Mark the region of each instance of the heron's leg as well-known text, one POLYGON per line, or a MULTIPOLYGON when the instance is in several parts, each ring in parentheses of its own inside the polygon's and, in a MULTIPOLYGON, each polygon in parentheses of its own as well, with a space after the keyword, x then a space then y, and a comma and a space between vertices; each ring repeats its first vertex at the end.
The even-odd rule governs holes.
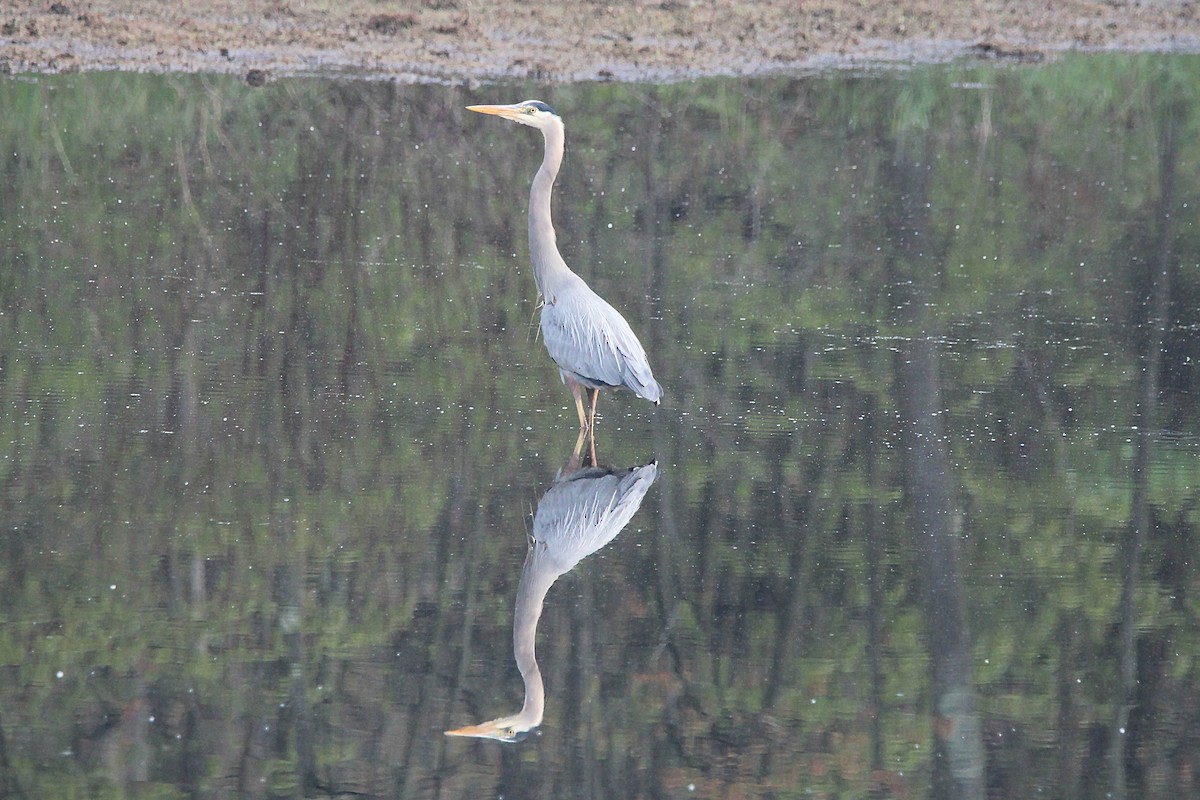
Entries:
POLYGON ((594 428, 594 421, 599 394, 599 389, 597 388, 589 389, 590 399, 589 430, 594 428))
POLYGON ((588 428, 591 463, 593 467, 597 464, 595 438, 595 428, 594 421, 599 394, 599 388, 594 388, 589 390, 590 396, 590 411, 588 428))
POLYGON ((568 377, 568 382, 574 398, 579 419, 581 432, 588 429, 587 419, 586 419, 582 394, 583 387, 577 382, 568 377))
POLYGON ((571 391, 575 402, 580 425, 579 433, 573 453, 572 460, 577 463, 582 450, 587 430, 587 425, 582 394, 582 386, 572 378, 564 375, 564 379, 571 391))

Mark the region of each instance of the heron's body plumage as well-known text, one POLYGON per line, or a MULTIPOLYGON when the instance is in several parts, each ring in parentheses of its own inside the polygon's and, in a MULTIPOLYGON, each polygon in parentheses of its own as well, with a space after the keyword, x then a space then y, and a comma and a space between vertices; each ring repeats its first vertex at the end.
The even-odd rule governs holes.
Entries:
POLYGON ((653 376, 644 350, 626 320, 609 304, 580 279, 578 284, 545 300, 541 312, 541 327, 545 346, 560 370, 564 379, 570 378, 587 387, 596 389, 623 387, 648 400, 658 403, 663 391, 653 376))

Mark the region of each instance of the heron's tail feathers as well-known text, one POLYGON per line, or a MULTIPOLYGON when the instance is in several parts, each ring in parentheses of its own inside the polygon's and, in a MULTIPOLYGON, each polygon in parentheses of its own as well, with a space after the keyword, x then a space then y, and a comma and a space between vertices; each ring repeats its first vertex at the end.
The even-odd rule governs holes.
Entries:
POLYGON ((660 403, 663 392, 661 385, 656 381, 647 369, 643 375, 629 373, 625 377, 625 385, 637 395, 652 402, 656 405, 660 403))

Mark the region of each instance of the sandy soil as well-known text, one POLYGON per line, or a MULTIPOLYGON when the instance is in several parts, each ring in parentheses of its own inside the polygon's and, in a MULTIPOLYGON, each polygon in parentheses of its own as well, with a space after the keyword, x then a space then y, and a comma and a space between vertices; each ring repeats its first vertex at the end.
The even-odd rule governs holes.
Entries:
POLYGON ((673 80, 705 75, 807 70, 834 65, 934 61, 964 56, 1039 60, 1067 51, 1104 49, 1200 51, 1200 0, 736 0, 534 0, 526 3, 491 0, 409 0, 400 3, 365 0, 192 0, 0 0, 0 72, 98 70, 165 71, 237 73, 255 83, 286 75, 344 71, 404 81, 475 82, 514 77, 544 80, 673 80))

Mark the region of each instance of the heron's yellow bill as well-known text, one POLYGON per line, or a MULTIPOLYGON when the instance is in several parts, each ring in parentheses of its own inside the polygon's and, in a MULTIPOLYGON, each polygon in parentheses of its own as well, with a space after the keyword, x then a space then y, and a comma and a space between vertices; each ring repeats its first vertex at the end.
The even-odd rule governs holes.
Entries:
POLYGON ((517 105, 473 105, 465 107, 469 110, 480 113, 499 116, 508 119, 514 119, 519 115, 525 112, 525 108, 517 105))

